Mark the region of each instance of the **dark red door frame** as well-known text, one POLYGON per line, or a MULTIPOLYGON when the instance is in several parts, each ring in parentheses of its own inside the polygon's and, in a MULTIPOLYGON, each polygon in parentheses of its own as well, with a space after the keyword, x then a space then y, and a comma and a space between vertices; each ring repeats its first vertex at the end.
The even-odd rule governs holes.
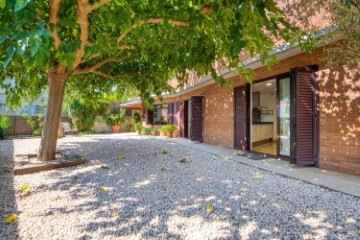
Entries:
POLYGON ((250 103, 251 99, 250 95, 250 83, 242 86, 234 88, 234 121, 233 119, 234 125, 234 148, 237 149, 250 151, 250 134, 251 130, 250 115, 250 103))
POLYGON ((192 96, 191 99, 191 136, 190 136, 192 141, 198 141, 203 142, 203 131, 204 125, 203 112, 204 114, 203 107, 203 96, 192 96))

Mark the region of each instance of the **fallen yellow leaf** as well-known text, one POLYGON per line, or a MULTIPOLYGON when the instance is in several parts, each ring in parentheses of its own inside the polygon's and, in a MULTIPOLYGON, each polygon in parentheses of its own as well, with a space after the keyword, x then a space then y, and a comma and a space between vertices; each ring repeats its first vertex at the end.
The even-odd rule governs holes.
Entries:
POLYGON ((118 157, 120 160, 125 159, 125 156, 118 156, 118 157))
POLYGON ((206 211, 209 212, 213 212, 214 211, 214 207, 210 204, 206 205, 206 211))
POLYGON ((120 217, 120 213, 116 210, 112 210, 112 215, 115 216, 120 217))
POLYGON ((61 196, 57 195, 59 196, 54 197, 53 200, 56 201, 61 199, 61 196))
POLYGON ((17 214, 14 213, 9 216, 5 218, 4 223, 6 224, 10 224, 16 220, 17 218, 17 214))
POLYGON ((255 175, 252 177, 254 180, 258 180, 262 178, 262 176, 260 175, 255 175))
POLYGON ((31 191, 31 187, 30 189, 27 185, 22 185, 20 188, 21 191, 27 192, 31 191))
POLYGON ((109 187, 101 186, 97 188, 99 189, 97 190, 104 192, 109 192, 110 188, 109 187))

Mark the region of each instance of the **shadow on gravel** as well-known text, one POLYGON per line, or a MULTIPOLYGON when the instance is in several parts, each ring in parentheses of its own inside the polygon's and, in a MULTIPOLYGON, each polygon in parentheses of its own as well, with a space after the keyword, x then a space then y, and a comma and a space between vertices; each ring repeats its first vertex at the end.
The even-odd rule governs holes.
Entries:
POLYGON ((18 230, 18 226, 17 221, 12 222, 14 223, 8 224, 4 223, 5 218, 14 213, 18 215, 16 199, 15 195, 13 170, 14 164, 13 165, 14 147, 13 140, 2 140, 0 143, 0 239, 19 239, 18 230))
POLYGON ((61 189, 69 192, 74 200, 86 198, 90 188, 95 197, 91 200, 83 201, 70 209, 52 209, 65 214, 75 211, 88 215, 91 211, 92 216, 85 226, 77 225, 85 232, 81 239, 95 239, 101 235, 105 238, 130 237, 143 239, 150 238, 181 239, 192 230, 192 237, 205 238, 212 236, 223 239, 266 239, 270 238, 293 239, 312 239, 317 238, 326 239, 346 237, 355 237, 359 226, 359 212, 353 205, 348 207, 340 202, 352 197, 325 190, 309 184, 279 176, 236 163, 230 160, 218 161, 218 155, 204 161, 199 161, 202 154, 180 145, 150 139, 122 138, 106 138, 89 136, 90 142, 65 143, 60 146, 62 150, 81 154, 89 160, 88 164, 78 167, 79 171, 69 176, 63 177, 61 171, 54 172, 52 176, 60 179, 54 184, 39 186, 45 191, 61 189), (111 187, 109 192, 101 192, 97 188, 101 186, 111 187), (206 211, 209 206, 213 207, 214 211, 206 211), (87 168, 87 166, 97 166, 97 168, 87 168), (263 177, 255 179, 256 174, 263 177), (304 183, 307 190, 302 190, 304 183), (327 204, 330 200, 335 205, 327 204), (179 156, 179 150, 184 156, 179 156), (344 208, 339 210, 338 205, 344 208), (187 161, 181 162, 185 157, 187 161), (192 174, 186 174, 191 170, 192 174), (114 210, 120 215, 114 214, 114 210), (347 225, 346 230, 343 224, 347 225))

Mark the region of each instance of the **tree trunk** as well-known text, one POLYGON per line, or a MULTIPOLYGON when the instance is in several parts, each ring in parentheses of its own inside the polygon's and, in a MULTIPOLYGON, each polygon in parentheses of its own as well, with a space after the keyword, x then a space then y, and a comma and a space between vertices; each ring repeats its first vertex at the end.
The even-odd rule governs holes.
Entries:
POLYGON ((57 139, 58 130, 60 121, 62 105, 63 101, 65 88, 67 80, 69 77, 68 73, 61 73, 53 71, 48 72, 48 79, 49 89, 47 110, 45 120, 41 141, 39 150, 38 155, 38 160, 42 161, 46 161, 55 159, 57 139))

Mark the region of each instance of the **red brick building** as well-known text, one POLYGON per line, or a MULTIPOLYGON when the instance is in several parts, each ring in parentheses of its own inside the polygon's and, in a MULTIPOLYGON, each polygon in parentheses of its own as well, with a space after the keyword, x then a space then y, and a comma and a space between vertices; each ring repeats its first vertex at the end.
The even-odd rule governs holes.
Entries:
MULTIPOLYGON (((154 110, 146 110, 146 117, 147 125, 170 123, 178 125, 181 137, 223 147, 256 152, 282 157, 294 164, 315 166, 319 168, 360 175, 360 71, 354 72, 348 71, 345 65, 335 70, 328 69, 322 60, 324 56, 324 50, 332 46, 320 46, 312 53, 302 52, 299 47, 291 47, 279 40, 277 47, 273 50, 273 54, 277 56, 279 62, 269 70, 256 58, 250 59, 244 54, 239 59, 248 67, 254 70, 253 83, 248 83, 245 78, 241 78, 236 72, 224 69, 218 72, 233 84, 234 89, 218 85, 208 76, 189 79, 189 85, 183 89, 179 89, 175 94, 165 95, 163 103, 156 99, 154 110)), ((310 19, 320 29, 324 29, 331 24, 325 17, 325 13, 321 12, 310 19)), ((299 16, 289 10, 288 6, 284 3, 283 8, 289 13, 289 17, 299 16)))

